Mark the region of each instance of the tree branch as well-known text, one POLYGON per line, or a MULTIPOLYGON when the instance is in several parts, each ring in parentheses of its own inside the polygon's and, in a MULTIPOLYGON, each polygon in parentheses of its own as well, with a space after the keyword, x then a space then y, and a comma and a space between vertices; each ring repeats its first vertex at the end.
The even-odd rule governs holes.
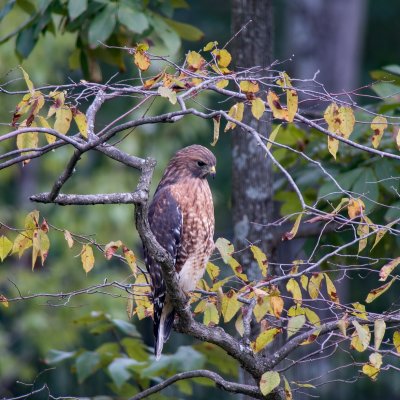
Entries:
POLYGON ((208 370, 195 370, 186 372, 179 373, 171 377, 156 385, 145 390, 129 399, 130 400, 140 400, 160 391, 176 382, 181 380, 201 377, 209 379, 215 382, 218 387, 228 392, 244 394, 260 399, 273 399, 276 397, 272 394, 265 398, 257 387, 248 385, 235 383, 230 381, 227 381, 218 374, 208 370))

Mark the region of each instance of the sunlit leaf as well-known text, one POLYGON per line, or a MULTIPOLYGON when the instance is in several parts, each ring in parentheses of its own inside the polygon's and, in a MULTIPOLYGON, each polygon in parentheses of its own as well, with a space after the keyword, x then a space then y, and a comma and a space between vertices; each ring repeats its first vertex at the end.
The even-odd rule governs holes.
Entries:
POLYGON ((393 277, 391 281, 377 288, 370 291, 365 301, 367 302, 365 303, 370 303, 379 297, 389 289, 396 279, 396 277, 393 277))
POLYGON ((134 276, 136 277, 137 273, 137 268, 136 257, 132 250, 123 245, 122 248, 123 254, 134 276))
POLYGON ((203 57, 198 53, 194 51, 189 51, 186 58, 186 61, 189 67, 190 68, 195 71, 201 69, 205 63, 205 61, 203 57))
POLYGON ((272 295, 270 298, 270 303, 273 315, 278 318, 280 318, 281 315, 283 310, 284 305, 284 301, 281 296, 277 295, 272 295))
POLYGON ((356 316, 356 317, 361 319, 368 320, 367 314, 366 312, 365 305, 364 305, 357 302, 356 303, 352 303, 352 305, 354 308, 354 312, 352 312, 352 315, 356 316))
POLYGON ((86 115, 80 111, 75 109, 74 108, 73 117, 75 122, 81 135, 85 138, 87 138, 87 122, 86 115))
POLYGON ((270 90, 268 93, 267 97, 267 101, 270 108, 273 114, 274 118, 280 119, 288 121, 288 111, 286 108, 282 107, 280 103, 279 98, 274 92, 270 90))
POLYGON ((204 46, 203 51, 209 51, 213 50, 217 45, 218 47, 218 42, 216 41, 211 41, 213 42, 209 42, 205 45, 207 46, 204 46))
POLYGON ((287 117, 288 122, 293 122, 293 121, 298 109, 298 95, 296 91, 292 89, 286 91, 287 95, 287 108, 288 112, 287 117))
POLYGON ((118 241, 114 241, 110 242, 105 246, 104 251, 105 258, 108 260, 110 260, 117 250, 122 246, 122 243, 119 239, 118 241))
POLYGON ((339 125, 340 136, 344 137, 345 139, 349 138, 354 129, 355 121, 355 117, 352 109, 349 107, 342 106, 339 110, 340 126, 339 125))
POLYGON ((308 290, 309 294, 312 299, 316 299, 319 296, 321 283, 325 276, 321 273, 316 273, 312 275, 313 276, 309 279, 308 290))
POLYGON ((241 81, 239 85, 240 86, 240 90, 245 93, 257 93, 259 90, 259 86, 257 82, 255 81, 249 81, 245 80, 247 81, 241 81))
POLYGON ((395 331, 393 335, 393 343, 395 348, 398 354, 399 353, 400 355, 400 331, 395 331))
POLYGON ((223 295, 221 303, 221 312, 224 318, 224 322, 226 323, 230 321, 236 314, 238 312, 242 305, 237 299, 238 295, 235 291, 231 289, 230 291, 223 295))
POLYGON ((260 322, 267 313, 272 312, 272 310, 269 296, 257 296, 257 302, 253 310, 253 313, 255 317, 257 322, 260 322))
POLYGON ((369 363, 365 364, 364 364, 362 368, 362 372, 374 381, 376 380, 380 370, 369 363))
POLYGON ((145 71, 150 67, 151 63, 149 56, 143 51, 140 51, 137 49, 134 55, 134 61, 135 65, 142 71, 145 71))
POLYGON ((69 130, 72 119, 72 114, 71 109, 67 106, 63 106, 57 109, 56 114, 56 119, 54 125, 54 129, 60 133, 62 134, 66 134, 69 130))
POLYGON ((232 58, 230 53, 225 49, 216 49, 211 52, 213 53, 216 58, 217 62, 219 67, 223 67, 224 68, 228 67, 231 62, 232 58))
POLYGON ((215 246, 219 251, 224 262, 230 266, 237 277, 247 282, 247 276, 243 272, 242 266, 232 257, 234 250, 233 244, 227 240, 223 238, 218 238, 216 242, 215 241, 215 246))
POLYGON ((305 315, 307 319, 312 325, 316 326, 320 326, 320 319, 316 313, 312 310, 307 307, 304 307, 305 315))
POLYGON ((206 268, 207 273, 212 281, 214 282, 218 277, 220 273, 220 268, 216 265, 210 262, 208 262, 206 268))
POLYGON ((353 219, 363 215, 365 210, 365 205, 363 201, 359 198, 355 199, 353 198, 349 201, 347 209, 350 219, 353 219))
POLYGON ((304 213, 300 213, 296 218, 295 222, 290 232, 283 233, 282 240, 292 240, 296 235, 298 231, 303 214, 304 213))
POLYGON ((272 392, 280 383, 280 376, 278 372, 274 371, 266 371, 261 377, 259 386, 262 393, 265 396, 272 392))

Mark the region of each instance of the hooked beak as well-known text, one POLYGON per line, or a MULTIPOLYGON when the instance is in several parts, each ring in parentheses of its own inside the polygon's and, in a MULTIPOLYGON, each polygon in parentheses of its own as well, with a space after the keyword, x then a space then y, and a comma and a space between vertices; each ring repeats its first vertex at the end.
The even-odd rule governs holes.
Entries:
POLYGON ((213 165, 210 169, 209 175, 214 179, 216 174, 216 167, 214 166, 213 165))

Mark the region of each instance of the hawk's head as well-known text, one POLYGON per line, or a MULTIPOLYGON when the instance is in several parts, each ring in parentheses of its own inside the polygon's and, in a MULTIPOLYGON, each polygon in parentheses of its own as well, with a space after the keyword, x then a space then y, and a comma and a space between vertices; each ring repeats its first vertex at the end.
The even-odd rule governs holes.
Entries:
POLYGON ((172 157, 168 165, 164 174, 163 181, 170 181, 170 183, 178 179, 191 178, 198 178, 203 179, 210 175, 214 178, 216 171, 216 159, 212 152, 206 148, 200 145, 191 145, 180 150, 172 157))

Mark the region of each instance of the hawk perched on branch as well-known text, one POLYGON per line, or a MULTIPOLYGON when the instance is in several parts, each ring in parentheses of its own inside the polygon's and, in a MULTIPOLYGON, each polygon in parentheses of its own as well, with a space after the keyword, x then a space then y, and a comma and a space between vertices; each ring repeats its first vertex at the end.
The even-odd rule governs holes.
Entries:
MULTIPOLYGON (((212 195, 206 178, 210 175, 215 176, 216 157, 205 147, 198 145, 192 145, 178 151, 170 161, 157 188, 149 208, 148 217, 151 229, 160 245, 171 254, 175 263, 175 269, 178 275, 181 288, 187 292, 195 289, 196 285, 203 275, 208 260, 214 248, 213 236, 214 232, 214 213, 212 195)), ((153 330, 155 338, 155 352, 156 360, 160 357, 164 343, 170 335, 175 315, 175 311, 169 301, 161 267, 144 248, 145 258, 145 263, 151 278, 154 308, 154 323, 153 330)))

